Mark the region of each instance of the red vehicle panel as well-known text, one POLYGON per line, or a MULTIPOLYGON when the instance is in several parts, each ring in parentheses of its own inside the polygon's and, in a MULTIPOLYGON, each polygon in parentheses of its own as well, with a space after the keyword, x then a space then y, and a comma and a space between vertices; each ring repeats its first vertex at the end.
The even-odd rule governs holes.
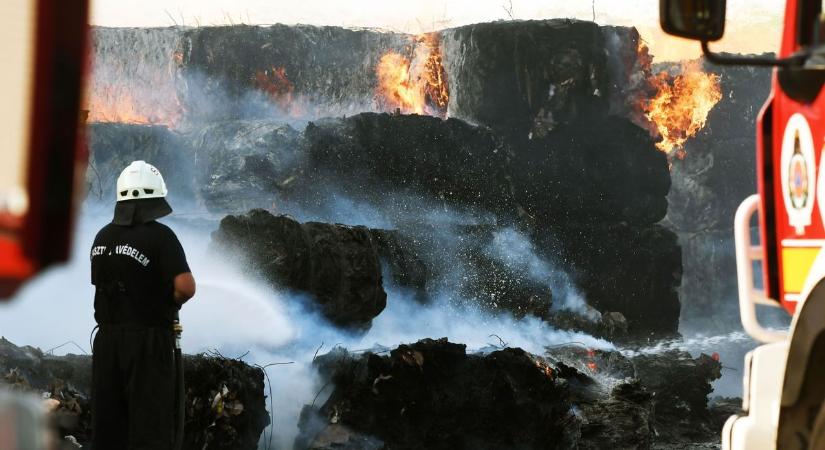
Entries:
MULTIPOLYGON (((793 314, 815 259, 825 243, 825 232, 822 215, 825 211, 825 171, 821 160, 825 143, 825 122, 822 117, 825 106, 825 96, 819 94, 813 101, 792 99, 784 89, 776 71, 772 83, 772 95, 762 112, 757 124, 758 168, 759 192, 763 200, 761 237, 766 249, 767 263, 764 267, 764 278, 769 296, 780 301, 787 311, 793 314)), ((784 30, 779 56, 784 59, 820 41, 815 35, 815 23, 821 12, 821 0, 787 1, 784 30)))

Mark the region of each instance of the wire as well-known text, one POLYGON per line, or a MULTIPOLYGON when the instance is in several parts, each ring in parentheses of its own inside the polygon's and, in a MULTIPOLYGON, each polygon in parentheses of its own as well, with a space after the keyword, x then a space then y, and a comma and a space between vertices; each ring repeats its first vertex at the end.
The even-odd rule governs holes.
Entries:
POLYGON ((266 367, 279 364, 291 364, 292 362, 288 363, 273 363, 263 367, 257 364, 254 365, 259 368, 264 374, 267 381, 268 389, 269 393, 269 397, 270 409, 269 407, 270 425, 269 436, 267 441, 267 445, 266 449, 270 450, 272 442, 274 431, 274 403, 272 393, 272 385, 271 380, 266 370, 266 367))
POLYGON ((262 366, 256 364, 255 366, 260 368, 265 369, 272 366, 283 365, 287 365, 294 364, 294 361, 289 361, 291 362, 280 362, 270 363, 266 365, 262 366))
POLYGON ((93 337, 95 336, 95 332, 99 330, 99 325, 95 325, 91 331, 89 337, 90 349, 93 353, 93 337))
POLYGON ((323 347, 324 346, 324 342, 322 340, 322 342, 318 348, 316 350, 312 359, 312 361, 315 361, 319 352, 323 347))
POLYGON ((87 352, 80 346, 75 342, 73 341, 68 341, 64 343, 48 350, 43 353, 48 354, 53 354, 52 352, 67 345, 71 344, 73 345, 86 355, 90 354, 87 352))
POLYGON ((545 346, 545 349, 561 347, 569 345, 577 345, 586 348, 590 349, 590 346, 578 341, 572 341, 568 342, 552 345, 545 346))

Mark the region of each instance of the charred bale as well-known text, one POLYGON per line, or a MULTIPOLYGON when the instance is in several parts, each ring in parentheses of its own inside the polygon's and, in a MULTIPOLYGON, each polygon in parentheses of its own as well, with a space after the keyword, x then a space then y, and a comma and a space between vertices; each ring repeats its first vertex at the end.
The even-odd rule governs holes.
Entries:
POLYGON ((414 344, 400 346, 387 356, 372 354, 356 355, 340 350, 318 358, 316 364, 321 374, 329 377, 335 388, 330 397, 318 410, 320 428, 311 429, 310 412, 305 411, 296 448, 318 448, 314 440, 331 424, 343 425, 360 433, 374 437, 385 443, 387 448, 409 449, 416 448, 448 449, 461 448, 491 449, 508 448, 569 448, 575 441, 575 426, 570 426, 569 405, 562 385, 538 363, 534 357, 519 349, 506 349, 483 356, 466 354, 464 345, 449 343, 446 339, 434 340, 425 339, 414 344))
POLYGON ((265 210, 255 209, 245 215, 224 217, 212 237, 213 246, 220 251, 228 251, 238 255, 250 270, 262 276, 276 287, 289 289, 308 294, 311 298, 310 306, 316 309, 333 324, 349 328, 368 328, 372 321, 386 306, 386 293, 383 288, 380 260, 368 228, 314 222, 300 223, 286 216, 275 216, 265 210))
MULTIPOLYGON (((396 286, 414 290, 419 300, 424 301, 437 297, 446 298, 451 302, 498 313, 507 313, 519 318, 530 315, 544 319, 549 317, 555 294, 562 300, 574 288, 566 284, 564 273, 540 256, 527 237, 510 228, 502 228, 491 225, 419 225, 398 230, 371 230, 376 241, 394 242, 390 255, 381 254, 387 265, 387 271, 396 286), (414 274, 416 282, 410 284, 409 274, 414 274)), ((379 252, 384 253, 383 244, 379 244, 379 252)))
POLYGON ((416 241, 395 230, 371 229, 370 233, 382 263, 386 269, 393 283, 398 286, 409 289, 414 292, 420 302, 427 300, 425 294, 428 282, 434 275, 432 266, 427 265, 420 254, 420 247, 416 241))
POLYGON ((8 388, 14 391, 31 393, 43 399, 53 425, 60 438, 71 435, 81 443, 90 443, 92 436, 92 423, 90 389, 91 383, 91 358, 71 355, 61 358, 46 355, 39 349, 28 346, 18 347, 4 338, 0 337, 0 388, 8 388))
MULTIPOLYGON (((651 412, 648 425, 656 435, 655 443, 708 442, 717 439, 722 427, 719 416, 730 410, 728 402, 719 402, 720 406, 709 407, 708 395, 713 389, 711 383, 721 376, 721 364, 710 356, 702 354, 694 359, 689 353, 678 350, 667 350, 656 353, 636 352, 623 353, 613 350, 592 349, 576 345, 547 346, 546 357, 557 365, 569 366, 573 370, 594 375, 602 379, 625 380, 638 380, 649 397, 649 404, 637 403, 637 406, 650 407, 656 412, 651 412)), ((590 414, 599 417, 609 406, 596 402, 586 398, 577 400, 577 404, 581 404, 586 417, 590 414)), ((643 393, 631 389, 624 392, 638 400, 644 397, 643 393)), ((597 427, 592 429, 598 435, 602 430, 597 427)), ((629 416, 620 416, 620 420, 630 420, 629 416)), ((600 427, 604 426, 602 421, 596 420, 600 427)), ((582 436, 588 428, 583 425, 582 436)), ((642 423, 634 418, 631 423, 642 423)), ((603 397, 596 400, 604 401, 603 397)))
POLYGON ((381 204, 387 192, 417 192, 448 203, 495 211, 509 210, 515 212, 507 178, 507 149, 490 130, 476 127, 455 119, 443 120, 429 116, 364 113, 341 119, 326 119, 309 124, 305 131, 308 156, 318 183, 339 185, 343 193, 351 197, 368 199, 375 204, 381 204))
POLYGON ((722 430, 726 421, 733 415, 743 415, 741 398, 719 397, 714 397, 709 400, 708 408, 711 416, 711 430, 722 430))
POLYGON ((666 155, 656 150, 648 133, 626 119, 603 115, 593 115, 584 120, 577 121, 554 130, 542 138, 526 139, 510 142, 514 155, 511 159, 510 170, 517 203, 540 228, 555 224, 564 225, 579 222, 617 223, 622 222, 647 226, 660 221, 668 211, 666 196, 670 188, 670 177, 666 155))
POLYGON ((547 235, 538 235, 534 237, 544 248, 557 249, 561 258, 568 263, 567 269, 590 305, 602 312, 619 312, 626 318, 629 335, 639 338, 650 338, 675 336, 679 327, 680 304, 677 290, 680 284, 682 267, 681 252, 675 233, 659 225, 639 226, 620 224, 579 223, 568 228, 555 228, 556 232, 548 239, 547 235))
POLYGON ((653 392, 656 411, 656 429, 661 441, 686 439, 704 439, 717 436, 720 430, 712 428, 715 422, 708 408, 708 396, 713 390, 711 382, 721 377, 721 364, 710 356, 703 354, 695 358, 686 352, 675 350, 671 350, 656 354, 641 354, 631 358, 637 376, 647 388, 653 392))
MULTIPOLYGON (((451 94, 449 110, 450 116, 489 126, 507 136, 527 138, 541 136, 561 126, 577 121, 589 121, 591 117, 609 111, 608 97, 613 86, 626 83, 624 79, 611 80, 607 50, 622 46, 617 43, 611 47, 607 45, 606 36, 615 34, 612 28, 603 29, 592 22, 561 19, 535 21, 512 21, 475 24, 442 31, 442 42, 451 94)), ((628 47, 633 45, 632 40, 621 39, 628 47)), ((626 55, 635 59, 635 53, 626 55)))
POLYGON ((584 403, 580 406, 582 415, 581 436, 578 448, 582 450, 599 450, 607 447, 624 449, 628 448, 641 449, 651 447, 655 433, 653 424, 654 408, 650 393, 637 378, 617 383, 611 390, 607 397, 592 403, 584 403))
POLYGON ((445 283, 455 283, 461 295, 473 303, 491 311, 506 311, 518 319, 530 315, 546 320, 550 316, 554 298, 563 299, 573 287, 565 284, 564 272, 554 268, 550 262, 539 254, 527 237, 510 228, 502 229, 498 227, 479 225, 456 227, 458 245, 451 251, 463 267, 463 273, 455 274, 453 269, 445 269, 445 283))
POLYGON ((300 174, 301 158, 300 154, 301 138, 300 133, 287 124, 270 121, 222 121, 191 128, 183 135, 190 147, 194 149, 194 166, 200 195, 206 208, 213 211, 236 211, 240 209, 269 208, 276 206, 276 199, 285 198, 301 180, 300 174))
POLYGON ((471 207, 494 213, 505 219, 527 219, 542 227, 581 219, 652 224, 663 218, 667 208, 666 195, 670 186, 667 158, 656 150, 648 134, 625 119, 597 115, 582 123, 572 124, 548 134, 546 138, 506 143, 488 129, 452 119, 444 121, 433 117, 365 113, 343 119, 328 119, 311 124, 305 129, 308 155, 320 181, 341 180, 345 194, 378 202, 388 189, 395 192, 418 191, 457 206, 471 207))
POLYGON ((164 174, 169 193, 170 202, 174 204, 189 203, 195 197, 197 186, 193 181, 194 175, 193 153, 187 142, 177 133, 164 126, 121 124, 120 123, 93 123, 87 127, 87 137, 90 151, 89 160, 89 169, 85 172, 89 198, 104 201, 114 201, 117 179, 121 172, 127 165, 136 160, 143 160, 155 166, 164 174))
MULTIPOLYGON (((270 421, 265 403, 263 371, 236 360, 226 359, 220 356, 188 355, 184 359, 186 386, 186 403, 184 449, 190 450, 206 448, 248 450, 256 449, 261 434, 270 421)), ((53 356, 31 347, 19 347, 0 337, 0 386, 34 394, 45 399, 61 438, 70 435, 86 447, 92 439, 91 397, 91 356, 53 356)))

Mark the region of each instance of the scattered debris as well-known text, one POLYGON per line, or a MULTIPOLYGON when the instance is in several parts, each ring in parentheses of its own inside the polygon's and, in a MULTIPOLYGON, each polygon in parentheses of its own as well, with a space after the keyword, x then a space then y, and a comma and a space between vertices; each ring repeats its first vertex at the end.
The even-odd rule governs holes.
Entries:
MULTIPOLYGON (((269 423, 269 416, 265 406, 263 371, 236 360, 217 356, 195 355, 185 357, 184 364, 187 389, 184 446, 188 450, 216 449, 229 450, 255 450, 262 432, 269 423)), ((40 394, 50 411, 50 418, 60 436, 72 445, 86 446, 92 438, 90 399, 91 373, 91 357, 74 355, 58 356, 48 355, 33 347, 19 347, 0 337, 0 373, 5 374, 0 380, 0 387, 40 394)))

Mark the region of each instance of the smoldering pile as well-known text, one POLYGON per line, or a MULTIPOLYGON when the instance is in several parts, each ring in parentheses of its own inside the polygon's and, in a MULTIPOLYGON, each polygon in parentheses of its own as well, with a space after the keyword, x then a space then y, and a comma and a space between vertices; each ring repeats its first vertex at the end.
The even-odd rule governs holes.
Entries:
POLYGON ((626 357, 615 351, 596 351, 576 346, 551 347, 540 357, 516 348, 490 348, 476 354, 467 354, 464 345, 452 343, 445 338, 357 354, 339 348, 315 360, 315 366, 332 387, 328 400, 321 405, 307 405, 302 413, 296 448, 324 449, 341 448, 432 448, 436 449, 469 448, 499 449, 534 448, 648 448, 655 442, 704 442, 715 436, 715 413, 707 407, 707 394, 711 391, 710 382, 720 376, 721 364, 705 354, 695 359, 684 353, 626 357))
MULTIPOLYGON (((635 96, 646 89, 639 81, 639 37, 635 30, 567 20, 474 24, 422 38, 363 30, 299 26, 95 30, 95 64, 90 127, 90 196, 104 200, 122 166, 141 158, 156 165, 166 176, 177 218, 214 228, 212 250, 233 258, 276 288, 293 290, 335 327, 362 333, 390 302, 408 300, 387 296, 387 285, 405 290, 415 302, 433 303, 435 298, 501 315, 534 316, 555 327, 582 331, 617 342, 643 342, 677 335, 682 259, 675 234, 659 224, 666 214, 670 178, 667 159, 647 130, 640 128, 635 96), (429 117, 392 96, 378 98, 376 68, 390 52, 414 58, 422 44, 436 57, 449 85, 449 101, 429 117)), ((610 351, 602 356, 624 370, 606 372, 589 352, 550 350, 541 357, 508 347, 476 355, 446 341, 423 341, 390 351, 353 354, 340 349, 317 359, 316 366, 330 381, 330 399, 305 411, 299 448, 419 448, 435 441, 451 448, 599 448, 609 444, 648 449, 656 439, 706 439, 712 432, 706 402, 716 363, 682 354, 665 355, 651 364, 610 351), (690 378, 695 386, 680 398, 638 367, 657 367, 649 372, 662 373, 675 360, 684 368, 674 376, 690 378), (669 401, 688 407, 686 416, 668 412, 669 401), (494 409, 493 397, 506 406, 494 409)), ((426 94, 423 112, 432 113, 432 94, 426 94)))
MULTIPOLYGON (((263 371, 238 360, 225 358, 219 355, 187 355, 184 359, 186 384, 184 449, 240 449, 257 449, 259 437, 270 421, 265 404, 263 371)), ((91 357, 84 355, 54 356, 28 346, 20 347, 0 337, 0 386, 23 392, 29 392, 42 398, 61 438, 70 440, 86 447, 92 439, 91 396, 91 357)))

